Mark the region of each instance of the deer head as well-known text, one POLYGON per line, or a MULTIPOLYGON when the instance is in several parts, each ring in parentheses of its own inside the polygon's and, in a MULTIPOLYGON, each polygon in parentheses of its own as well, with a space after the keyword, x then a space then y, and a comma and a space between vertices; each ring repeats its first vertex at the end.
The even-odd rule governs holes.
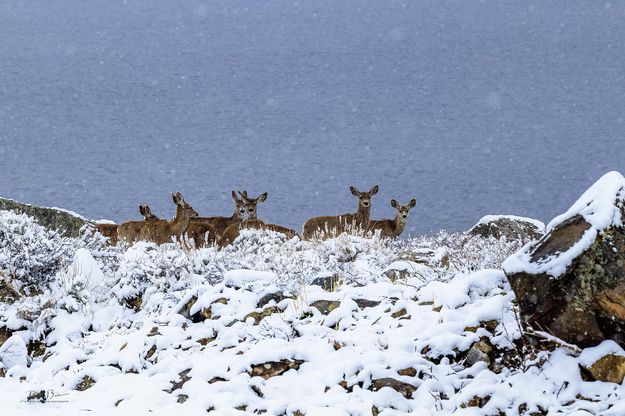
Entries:
POLYGON ((416 199, 411 199, 409 203, 405 206, 401 206, 395 199, 391 199, 391 206, 397 210, 397 218, 400 223, 404 224, 407 222, 408 216, 410 209, 415 207, 416 203, 416 199))
POLYGON ((364 209, 368 210, 371 205, 371 197, 378 193, 379 187, 380 186, 376 185, 371 188, 369 192, 361 192, 356 188, 354 186, 350 186, 350 190, 353 195, 359 198, 359 209, 364 209))
POLYGON ((173 201, 177 206, 177 217, 179 216, 188 218, 197 217, 198 213, 192 208, 190 204, 187 203, 179 192, 172 194, 173 201))
POLYGON ((235 204, 235 211, 233 215, 234 218, 241 219, 243 218, 246 212, 246 204, 243 198, 239 199, 237 196, 235 191, 233 189, 232 194, 232 198, 235 204))
POLYGON ((260 202, 264 202, 267 198, 268 194, 266 192, 260 195, 256 198, 249 198, 246 191, 241 191, 243 192, 239 192, 245 204, 245 208, 248 216, 248 220, 252 220, 257 219, 257 204, 260 202))
POLYGON ((139 210, 141 214, 145 219, 146 220, 152 220, 159 219, 158 217, 153 214, 152 213, 150 208, 148 205, 142 204, 144 205, 139 205, 139 210))

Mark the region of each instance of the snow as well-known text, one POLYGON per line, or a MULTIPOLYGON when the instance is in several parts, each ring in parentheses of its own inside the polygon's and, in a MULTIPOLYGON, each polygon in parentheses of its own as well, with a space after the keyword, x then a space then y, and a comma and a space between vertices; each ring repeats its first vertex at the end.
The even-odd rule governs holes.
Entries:
POLYGON ((595 230, 600 231, 613 226, 622 226, 622 222, 620 209, 617 205, 618 202, 622 202, 625 197, 625 178, 618 171, 612 171, 605 174, 598 180, 564 213, 554 218, 547 226, 547 232, 551 231, 553 228, 576 215, 581 215, 595 230))
POLYGON ((601 358, 607 355, 615 355, 625 357, 625 351, 615 342, 611 340, 607 340, 596 346, 591 348, 587 348, 583 350, 579 357, 579 363, 586 367, 590 367, 597 361, 601 358))
MULTIPOLYGON (((604 175, 595 183, 564 213, 554 218, 546 227, 546 232, 548 233, 567 220, 579 215, 590 224, 590 228, 585 231, 579 240, 568 249, 546 259, 542 259, 536 262, 531 259, 535 243, 529 243, 516 253, 508 258, 503 264, 503 268, 508 273, 515 273, 524 272, 532 274, 548 274, 553 277, 557 277, 563 274, 573 261, 594 243, 599 233, 609 227, 622 227, 621 209, 625 200, 625 179, 619 172, 613 171, 604 175)), ((547 234, 542 238, 547 238, 547 234)))
POLYGON ((28 363, 27 347, 23 339, 18 335, 14 335, 4 342, 4 343, 0 348, 0 361, 5 370, 9 370, 16 366, 26 367, 28 363))
MULTIPOLYGON (((625 387, 582 381, 577 365, 614 349, 612 344, 578 356, 569 348, 537 352, 517 368, 503 366, 495 371, 482 362, 467 367, 464 357, 474 343, 485 337, 506 355, 514 355, 520 330, 514 311, 514 298, 499 262, 525 243, 457 234, 432 236, 392 242, 343 236, 331 241, 315 243, 284 239, 274 233, 249 233, 226 250, 186 250, 176 245, 137 244, 125 251, 119 247, 93 247, 77 242, 48 280, 40 281, 39 291, 12 303, 0 303, 0 329, 11 328, 15 331, 0 349, 0 360, 7 376, 0 379, 0 393, 6 413, 27 415, 56 414, 199 414, 213 408, 216 414, 293 414, 296 410, 307 415, 370 415, 374 405, 384 414, 450 415, 515 414, 522 404, 530 411, 546 410, 570 414, 584 410, 594 414, 615 410, 625 395, 625 387), (267 379, 251 374, 256 365, 282 360, 302 360, 300 367, 267 379), (388 386, 373 392, 374 380, 389 378, 411 385, 415 390, 410 399, 388 386), (310 283, 317 277, 338 275, 343 282, 332 293, 310 283), (57 395, 44 404, 27 400, 29 391, 50 391, 57 395), (339 306, 325 315, 311 305, 317 300, 337 301, 339 306), (36 340, 47 347, 43 356, 28 357, 26 347, 36 340), (282 293, 287 298, 258 306, 264 295, 282 293), (95 382, 88 390, 78 391, 75 386, 87 376, 95 382), (189 317, 202 310, 211 311, 208 319, 196 323, 189 317), (483 408, 465 406, 477 396, 488 398, 483 408), (258 323, 247 314, 275 309, 258 323), (398 374, 410 367, 416 376, 398 374), (594 401, 578 399, 578 394, 594 401), (452 259, 444 265, 443 256, 452 259)), ((32 226, 25 217, 0 216, 0 227, 16 233, 21 229, 45 238, 36 224, 32 226)), ((43 248, 27 238, 21 242, 35 258, 43 248)), ((48 249, 56 250, 68 240, 48 240, 48 249)))

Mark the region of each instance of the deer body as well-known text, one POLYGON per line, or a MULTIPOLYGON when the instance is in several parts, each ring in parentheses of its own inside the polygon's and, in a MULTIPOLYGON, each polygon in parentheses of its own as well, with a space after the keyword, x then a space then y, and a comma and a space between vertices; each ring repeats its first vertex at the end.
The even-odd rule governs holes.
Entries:
POLYGON ((108 239, 108 244, 112 245, 116 245, 118 241, 118 224, 110 223, 96 223, 95 228, 101 235, 108 239))
POLYGON ((359 192, 354 186, 350 187, 351 193, 359 198, 359 203, 357 212, 336 216, 324 216, 311 218, 304 224, 302 236, 305 240, 315 236, 328 237, 340 234, 344 232, 349 232, 360 229, 364 230, 368 229, 371 209, 371 197, 378 192, 379 188, 376 184, 369 192, 359 192))
POLYGON ((139 211, 144 218, 144 221, 132 221, 124 223, 120 225, 112 224, 98 224, 96 227, 104 236, 109 237, 111 244, 116 244, 120 239, 131 243, 138 240, 141 227, 144 226, 146 221, 158 220, 159 218, 152 213, 148 205, 139 205, 139 211), (107 226, 108 230, 105 231, 112 234, 115 231, 114 237, 107 235, 101 231, 100 226, 107 226))
POLYGON ((245 211, 245 205, 242 199, 237 198, 236 193, 232 190, 232 197, 235 203, 235 209, 233 215, 229 217, 201 217, 191 218, 185 232, 187 239, 194 239, 195 248, 200 248, 213 243, 222 235, 228 226, 240 222, 243 218, 245 211))
POLYGON ((162 220, 146 221, 141 228, 139 235, 140 240, 152 241, 159 245, 170 242, 174 238, 178 239, 185 231, 189 223, 189 219, 198 215, 196 211, 185 201, 180 193, 172 194, 174 202, 177 206, 176 217, 172 220, 162 220))
POLYGON ((394 238, 400 235, 403 231, 407 222, 409 210, 416 205, 416 200, 412 199, 406 206, 400 206, 394 198, 391 202, 391 206, 397 210, 396 218, 394 220, 388 219, 370 221, 367 231, 373 234, 379 231, 380 237, 383 238, 394 238))

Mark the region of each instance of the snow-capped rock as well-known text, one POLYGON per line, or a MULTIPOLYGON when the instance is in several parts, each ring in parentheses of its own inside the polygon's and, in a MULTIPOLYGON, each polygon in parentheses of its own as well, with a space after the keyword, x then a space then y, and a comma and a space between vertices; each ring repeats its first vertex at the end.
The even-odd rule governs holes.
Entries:
POLYGON ((625 231, 622 220, 625 210, 625 178, 617 172, 610 172, 602 177, 579 198, 570 209, 550 222, 543 237, 538 241, 530 243, 502 263, 507 277, 518 298, 522 316, 529 324, 550 332, 566 341, 582 346, 595 345, 605 339, 625 340, 620 330, 625 324, 625 231))

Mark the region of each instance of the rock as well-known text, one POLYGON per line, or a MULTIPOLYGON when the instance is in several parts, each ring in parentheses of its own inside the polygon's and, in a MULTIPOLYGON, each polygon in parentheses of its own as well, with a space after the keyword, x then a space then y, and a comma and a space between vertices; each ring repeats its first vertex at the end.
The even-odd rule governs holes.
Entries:
POLYGON ((398 371, 398 374, 402 376, 415 377, 417 374, 417 370, 414 368, 410 367, 408 368, 402 369, 398 371))
POLYGON ((403 395, 407 399, 412 399, 412 394, 417 388, 411 385, 392 378, 381 378, 372 380, 370 389, 373 391, 377 391, 385 387, 389 387, 403 395))
POLYGON ((404 316, 407 315, 407 312, 405 308, 401 308, 401 309, 391 314, 392 317, 395 318, 399 318, 404 316))
POLYGON ((255 320, 254 325, 258 325, 264 318, 269 316, 275 313, 282 313, 284 310, 278 307, 274 306, 275 307, 269 307, 264 309, 260 312, 252 312, 246 315, 243 320, 244 321, 251 317, 255 320))
POLYGON ((378 301, 373 301, 365 299, 357 299, 355 300, 354 300, 360 309, 371 308, 378 306, 382 302, 378 301))
POLYGON ((0 328, 0 348, 12 335, 12 331, 5 327, 1 327, 3 328, 0 328))
POLYGON ((499 321, 495 320, 491 320, 487 321, 484 321, 480 322, 478 326, 475 326, 465 327, 463 331, 475 333, 479 328, 483 328, 487 330, 492 333, 494 333, 499 323, 499 321))
POLYGON ((22 338, 18 335, 13 335, 6 340, 0 348, 0 362, 3 363, 5 370, 8 370, 15 366, 27 367, 28 363, 28 352, 26 344, 22 338))
POLYGON ((327 315, 333 310, 339 307, 341 302, 339 301, 322 300, 318 300, 310 304, 311 307, 314 307, 319 310, 319 312, 323 314, 323 315, 327 315))
MULTIPOLYGON (((8 281, 2 277, 2 273, 0 273, 0 303, 12 304, 16 301, 21 297, 17 291, 15 291, 8 281)), ((1 341, 0 344, 1 346, 1 341)))
POLYGON ((496 239, 500 239, 505 236, 507 240, 533 241, 540 238, 544 233, 545 225, 539 221, 528 218, 506 215, 494 216, 490 215, 484 217, 474 226, 468 232, 469 235, 480 236, 484 238, 492 237, 496 239))
MULTIPOLYGON (((180 309, 177 313, 190 320, 194 323, 198 323, 212 318, 212 310, 210 307, 201 309, 193 314, 191 314, 191 310, 193 306, 198 300, 197 296, 192 296, 180 309)), ((221 298, 212 303, 221 303, 223 298, 221 298)))
POLYGON ((341 285, 341 278, 337 274, 330 276, 326 277, 322 277, 314 279, 311 285, 320 286, 325 290, 331 292, 335 291, 337 287, 341 285))
POLYGON ((58 230, 63 236, 72 237, 78 237, 82 228, 89 223, 86 219, 74 213, 64 210, 56 208, 39 207, 27 204, 20 203, 11 199, 0 198, 0 210, 9 210, 21 214, 25 214, 33 218, 36 222, 45 227, 52 230, 58 230))
POLYGON ((475 396, 466 403, 461 404, 461 408, 476 407, 482 408, 483 407, 490 401, 491 397, 491 396, 487 395, 483 397, 477 396, 475 396))
POLYGON ((29 356, 34 358, 43 356, 46 352, 47 346, 46 344, 38 340, 32 340, 27 344, 27 348, 28 354, 29 356))
POLYGON ((491 368, 492 362, 493 348, 488 339, 484 337, 479 341, 473 344, 474 345, 470 348, 465 361, 467 367, 470 367, 476 363, 481 361, 486 363, 491 368))
POLYGON ((298 370, 299 368, 304 362, 303 360, 292 360, 285 359, 278 361, 273 361, 260 364, 251 365, 252 369, 249 375, 253 377, 256 376, 262 377, 264 379, 268 379, 272 377, 279 376, 292 369, 298 370))
POLYGON ((132 309, 136 312, 138 312, 141 310, 142 300, 142 295, 140 294, 132 298, 126 299, 125 298, 125 303, 128 308, 132 309))
POLYGON ((523 322, 527 325, 540 329, 581 347, 593 346, 609 338, 625 346, 625 336, 619 329, 625 327, 625 232, 621 218, 625 218, 625 178, 615 171, 605 175, 596 183, 565 213, 554 219, 547 227, 547 233, 539 240, 527 245, 504 262, 503 268, 517 298, 523 322))
POLYGON ((286 296, 281 292, 277 292, 275 293, 270 293, 263 296, 259 301, 257 305, 258 308, 264 307, 266 305, 272 301, 273 301, 277 304, 284 300, 285 299, 291 299, 290 297, 286 296))
POLYGON ((171 381, 172 385, 168 391, 167 392, 171 394, 172 393, 177 390, 182 388, 185 383, 191 379, 192 378, 188 375, 191 369, 187 369, 179 373, 179 376, 180 380, 178 381, 171 381))
POLYGON ((95 380, 93 380, 90 376, 86 375, 85 375, 77 385, 76 384, 75 390, 82 391, 84 391, 90 388, 95 384, 95 380))
POLYGON ((582 375, 591 380, 592 381, 597 381, 610 382, 620 384, 622 383, 625 376, 625 357, 620 355, 608 354, 598 360, 589 367, 582 367, 582 375))

